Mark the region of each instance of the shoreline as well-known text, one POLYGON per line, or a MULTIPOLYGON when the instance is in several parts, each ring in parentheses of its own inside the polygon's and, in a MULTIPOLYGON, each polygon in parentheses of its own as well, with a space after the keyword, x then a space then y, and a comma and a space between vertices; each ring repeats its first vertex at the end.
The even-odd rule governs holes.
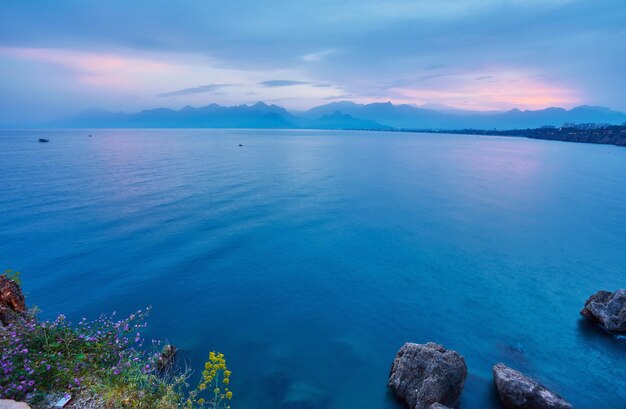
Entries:
POLYGON ((570 127, 555 128, 551 127, 505 130, 461 129, 407 129, 403 128, 393 129, 358 129, 336 128, 240 128, 218 127, 178 127, 154 128, 150 127, 144 128, 140 127, 122 128, 113 127, 109 128, 0 128, 0 132, 8 132, 15 131, 19 132, 56 131, 79 131, 83 130, 87 132, 98 130, 110 131, 115 130, 235 130, 270 131, 280 130, 291 131, 369 132, 383 133, 387 132, 402 133, 422 133, 455 135, 512 137, 563 142, 583 143, 601 145, 611 145, 621 147, 626 147, 626 125, 608 125, 588 128, 570 127))

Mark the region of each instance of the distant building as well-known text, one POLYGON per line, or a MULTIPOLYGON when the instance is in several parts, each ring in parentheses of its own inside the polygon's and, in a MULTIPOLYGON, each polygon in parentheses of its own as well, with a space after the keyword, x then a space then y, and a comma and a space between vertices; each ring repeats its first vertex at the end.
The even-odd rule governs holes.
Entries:
POLYGON ((564 123, 562 127, 563 128, 572 128, 580 130, 589 130, 602 129, 607 127, 611 125, 610 124, 602 123, 582 123, 578 124, 574 123, 564 123))

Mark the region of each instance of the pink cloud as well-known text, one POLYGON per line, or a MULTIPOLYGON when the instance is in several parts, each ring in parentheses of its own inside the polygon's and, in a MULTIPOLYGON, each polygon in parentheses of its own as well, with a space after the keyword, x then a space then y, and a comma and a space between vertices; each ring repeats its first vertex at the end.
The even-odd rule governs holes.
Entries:
POLYGON ((538 109, 553 106, 571 107, 580 103, 581 99, 577 90, 558 84, 543 82, 524 73, 505 71, 487 76, 495 79, 488 81, 476 81, 476 73, 441 78, 437 81, 416 86, 392 88, 390 91, 397 102, 424 104, 425 103, 438 103, 457 108, 480 110, 494 110, 507 109, 515 107, 522 109, 538 109))
POLYGON ((132 85, 136 80, 138 76, 165 73, 173 67, 169 64, 154 60, 99 53, 91 53, 50 48, 14 48, 0 47, 0 55, 10 58, 60 66, 69 69, 77 82, 94 86, 107 87, 126 87, 132 85))

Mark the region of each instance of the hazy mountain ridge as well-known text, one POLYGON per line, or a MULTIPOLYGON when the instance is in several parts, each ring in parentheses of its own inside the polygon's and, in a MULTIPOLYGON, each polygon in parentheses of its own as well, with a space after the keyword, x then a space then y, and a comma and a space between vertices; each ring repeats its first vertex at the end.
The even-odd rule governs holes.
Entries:
POLYGON ((467 111, 463 113, 442 112, 410 105, 394 105, 390 103, 357 104, 349 102, 338 102, 312 108, 306 115, 317 115, 338 110, 356 117, 365 118, 400 129, 505 129, 534 128, 545 126, 560 126, 566 123, 596 123, 619 124, 626 122, 626 114, 608 109, 603 107, 581 106, 568 110, 556 107, 552 107, 539 110, 525 110, 513 109, 508 111, 490 113, 467 111))
POLYGON ((358 104, 350 101, 341 101, 315 107, 305 112, 293 113, 279 106, 259 102, 253 105, 223 106, 212 104, 198 108, 187 106, 181 109, 158 108, 141 111, 133 114, 91 110, 66 118, 42 124, 34 124, 38 127, 55 128, 287 128, 387 130, 396 129, 447 129, 451 130, 466 129, 495 129, 499 130, 537 128, 544 126, 561 126, 566 123, 585 123, 618 124, 626 123, 626 114, 602 107, 580 106, 569 110, 553 107, 537 110, 525 110, 513 109, 505 112, 441 111, 406 104, 396 105, 389 103, 358 104))
POLYGON ((143 111, 133 114, 98 112, 88 111, 85 115, 81 114, 72 117, 51 122, 48 126, 57 127, 134 128, 293 128, 298 127, 293 121, 293 116, 283 108, 273 105, 268 105, 260 102, 253 105, 243 105, 228 107, 212 104, 198 108, 187 106, 179 110, 175 110, 168 108, 157 108, 143 111))

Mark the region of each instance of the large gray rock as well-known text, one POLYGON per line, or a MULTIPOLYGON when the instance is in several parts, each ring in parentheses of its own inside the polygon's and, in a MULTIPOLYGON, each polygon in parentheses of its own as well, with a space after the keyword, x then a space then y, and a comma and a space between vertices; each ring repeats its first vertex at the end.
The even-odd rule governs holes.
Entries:
POLYGON ((435 403, 431 405, 430 405, 429 409, 450 409, 450 408, 439 403, 435 403))
POLYGON ((454 408, 458 408, 459 400, 467 375, 467 369, 464 358, 455 351, 447 350, 442 346, 434 343, 420 344, 406 343, 398 352, 392 364, 388 383, 388 387, 392 388, 398 396, 404 400, 411 409, 429 409, 433 403, 439 403, 454 408))
POLYGON ((595 322, 599 322, 602 327, 609 332, 618 333, 626 333, 626 290, 620 289, 614 292, 604 291, 599 291, 591 296, 585 303, 584 307, 580 313, 585 317, 595 322))
POLYGON ((510 368, 500 362, 493 367, 493 375, 500 399, 504 407, 508 409, 573 409, 573 406, 556 394, 552 392, 536 381, 524 375, 520 372, 510 368))

